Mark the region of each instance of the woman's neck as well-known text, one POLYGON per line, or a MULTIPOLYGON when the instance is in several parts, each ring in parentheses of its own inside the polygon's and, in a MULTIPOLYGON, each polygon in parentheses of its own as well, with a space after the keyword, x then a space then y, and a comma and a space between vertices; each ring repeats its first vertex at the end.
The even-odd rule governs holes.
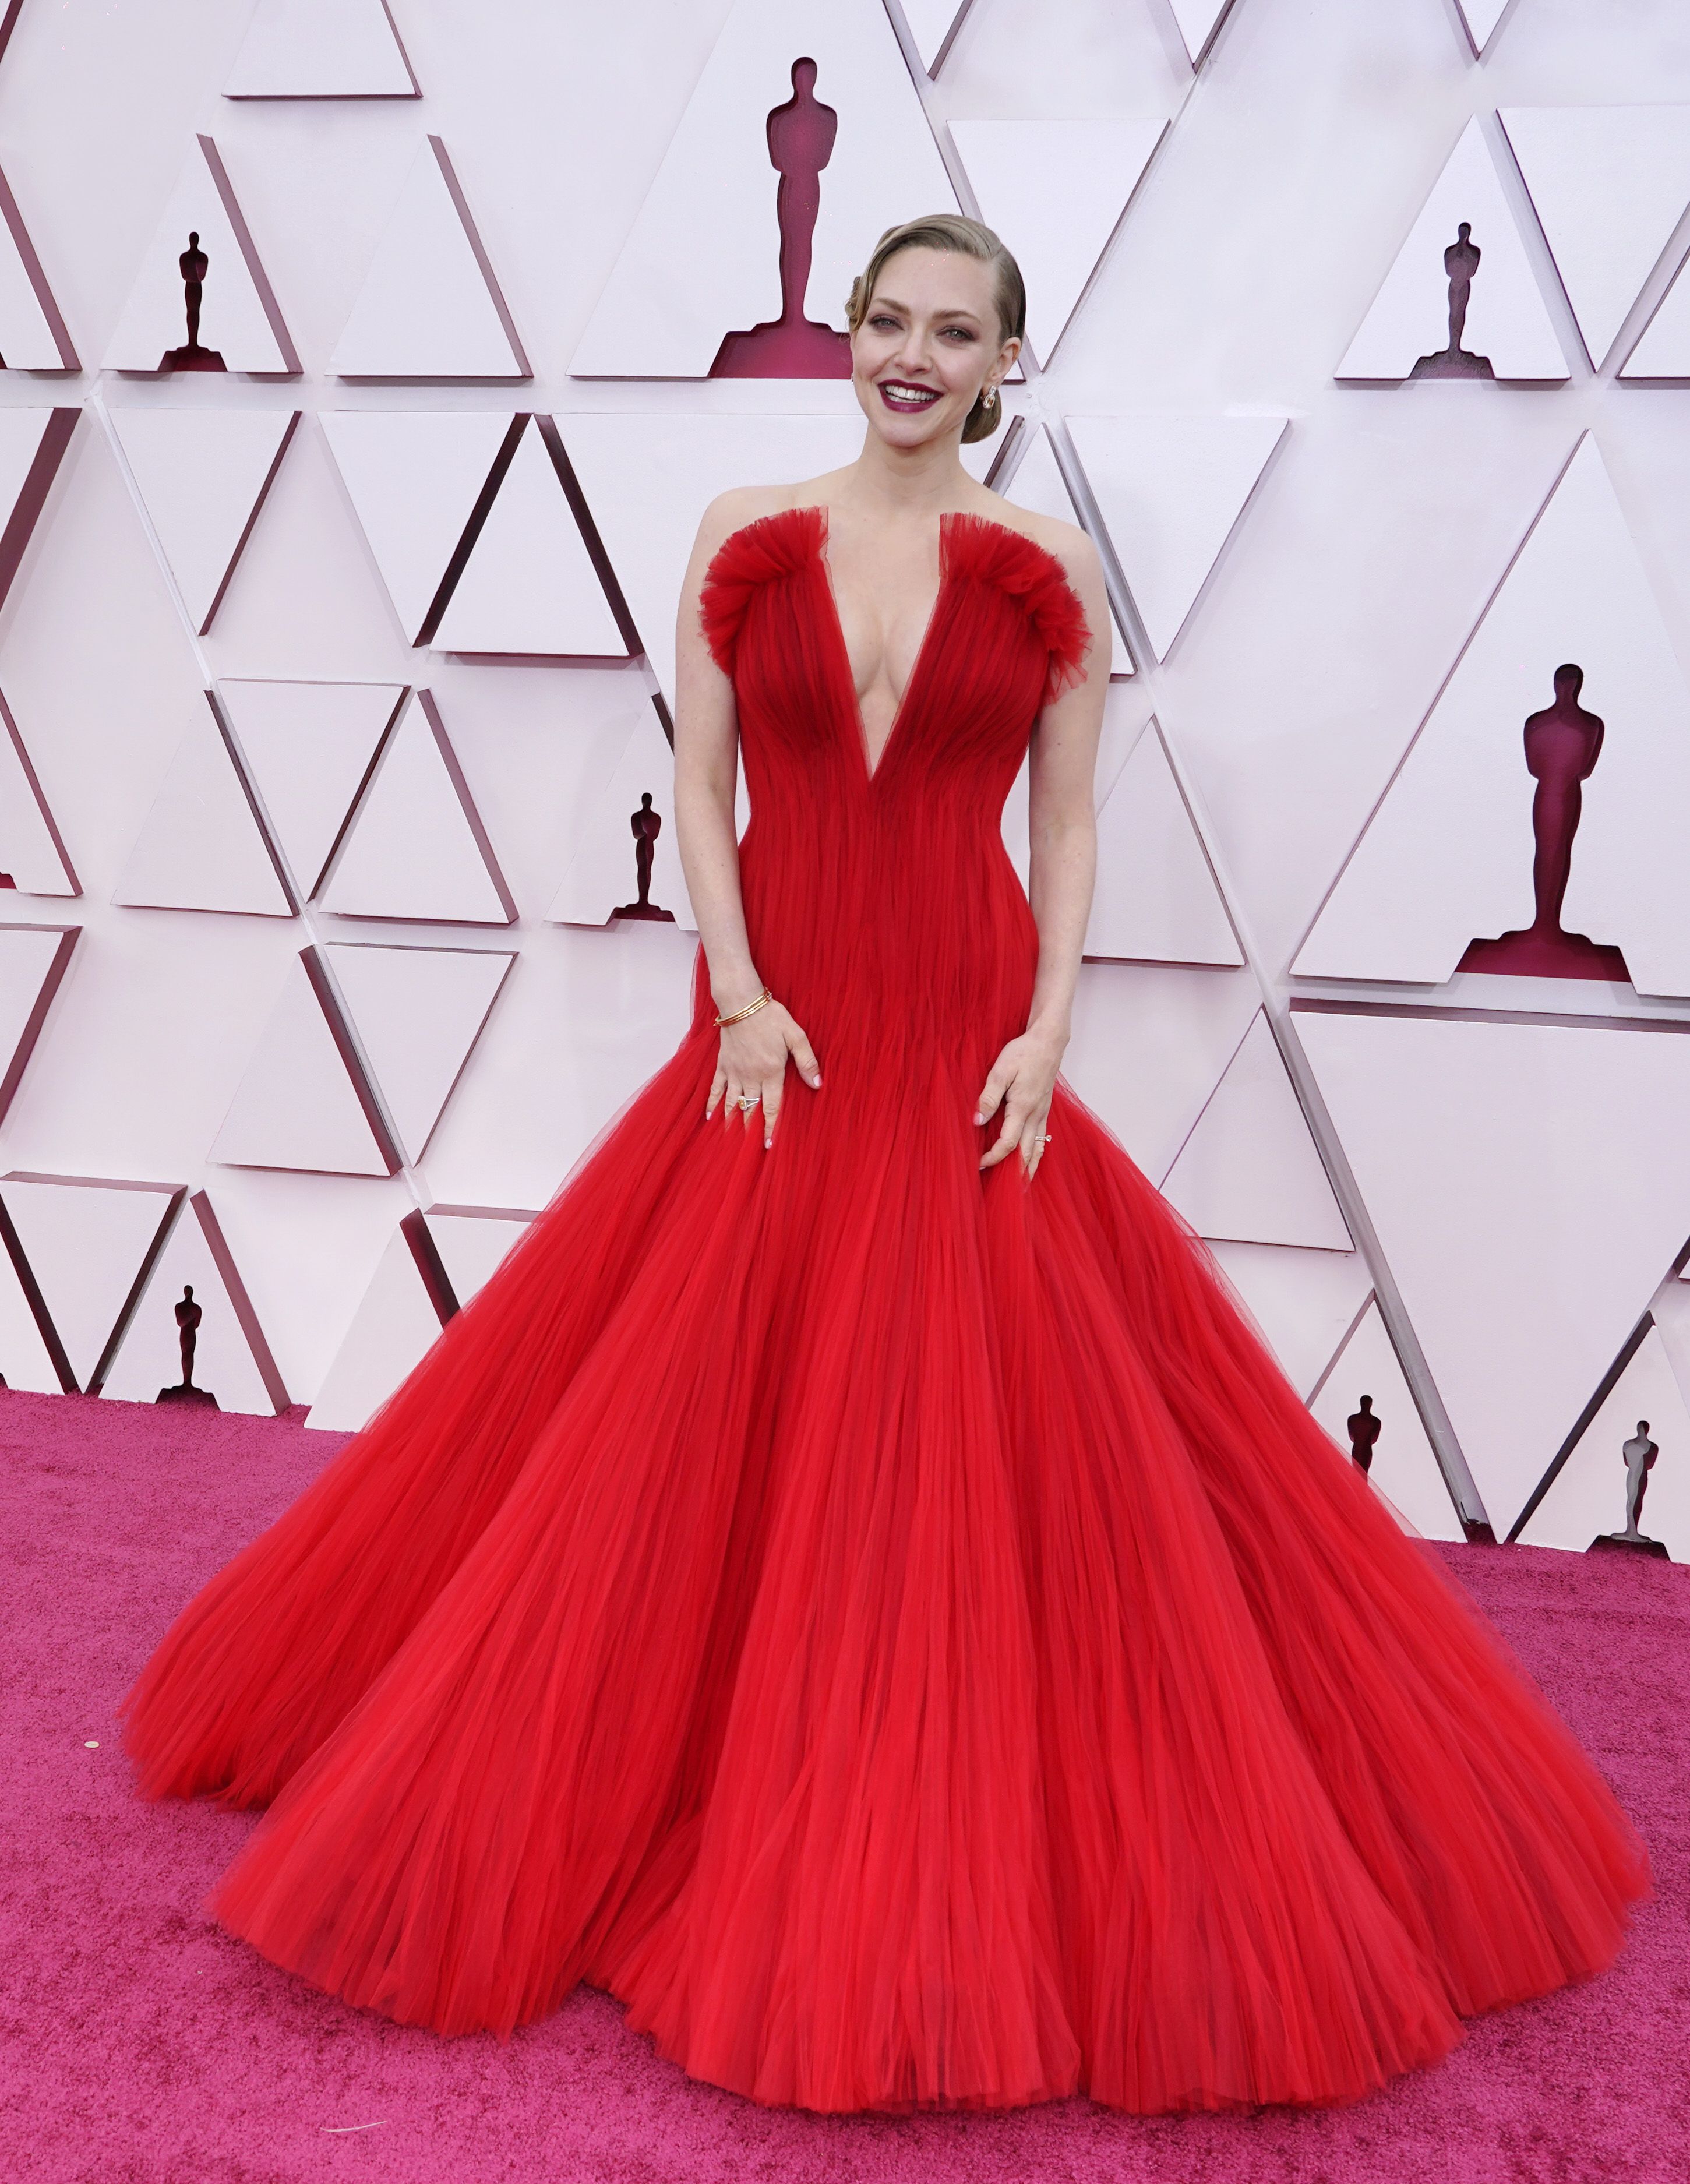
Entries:
POLYGON ((846 498, 864 514, 894 520, 905 516, 921 517, 953 505, 965 497, 973 483, 960 463, 957 442, 948 437, 908 449, 890 447, 872 427, 867 428, 864 448, 850 471, 846 498))

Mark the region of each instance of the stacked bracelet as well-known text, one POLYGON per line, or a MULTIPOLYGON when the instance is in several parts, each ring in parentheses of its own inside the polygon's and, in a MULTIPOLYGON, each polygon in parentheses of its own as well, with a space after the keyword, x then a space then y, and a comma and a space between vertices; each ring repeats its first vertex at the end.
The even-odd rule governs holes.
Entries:
POLYGON ((714 1020, 716 1025, 720 1026, 734 1022, 746 1017, 773 999, 771 992, 766 987, 753 1001, 739 1010, 727 1015, 717 1014, 714 1020))

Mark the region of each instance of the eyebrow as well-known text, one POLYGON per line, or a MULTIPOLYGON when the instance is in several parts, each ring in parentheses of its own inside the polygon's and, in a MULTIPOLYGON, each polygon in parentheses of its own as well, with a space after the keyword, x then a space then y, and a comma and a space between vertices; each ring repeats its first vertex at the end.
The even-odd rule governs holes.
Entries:
MULTIPOLYGON (((944 307, 932 315, 937 317, 963 318, 979 323, 979 315, 968 307, 961 306, 944 307)), ((871 309, 890 308, 908 313, 912 307, 898 300, 882 294, 874 298, 871 309)))

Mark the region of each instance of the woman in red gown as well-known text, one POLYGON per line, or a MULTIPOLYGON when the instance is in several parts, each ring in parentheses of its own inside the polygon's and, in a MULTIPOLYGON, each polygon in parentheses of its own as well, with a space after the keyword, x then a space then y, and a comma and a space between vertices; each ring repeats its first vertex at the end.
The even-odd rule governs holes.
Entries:
POLYGON ((226 1928, 331 1993, 443 2033, 510 2029, 555 2008, 578 1981, 608 1989, 685 2070, 760 2100, 829 2110, 1021 2104, 1075 2092, 1135 2111, 1351 2099, 1450 2048, 1466 2014, 1542 1994, 1609 1964, 1648 1876, 1643 1848, 1599 1775, 1489 1625, 1310 1418, 1196 1238, 1058 1074, 1093 880, 1092 771, 1108 663, 1107 601, 1084 535, 1004 504, 967 476, 957 446, 987 428, 1023 322, 1018 274, 989 231, 951 220, 893 232, 852 294, 854 377, 869 427, 856 464, 798 488, 727 496, 706 514, 681 608, 676 805, 700 940, 691 1026, 674 1056, 608 1126, 494 1278, 308 1491, 184 1609, 125 1702, 142 1790, 271 1808, 211 1901, 226 1928), (1000 814, 1031 740, 1031 904, 1004 851, 1000 814), (736 737, 754 815, 733 838, 736 737))

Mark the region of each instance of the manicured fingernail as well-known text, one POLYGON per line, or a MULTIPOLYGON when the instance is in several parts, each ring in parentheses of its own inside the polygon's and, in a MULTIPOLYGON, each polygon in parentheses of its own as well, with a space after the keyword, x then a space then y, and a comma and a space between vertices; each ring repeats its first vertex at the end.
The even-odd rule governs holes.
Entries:
POLYGON ((986 1118, 983 1114, 976 1112, 973 1117, 973 1123, 977 1125, 982 1125, 986 1118))

